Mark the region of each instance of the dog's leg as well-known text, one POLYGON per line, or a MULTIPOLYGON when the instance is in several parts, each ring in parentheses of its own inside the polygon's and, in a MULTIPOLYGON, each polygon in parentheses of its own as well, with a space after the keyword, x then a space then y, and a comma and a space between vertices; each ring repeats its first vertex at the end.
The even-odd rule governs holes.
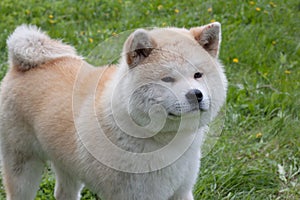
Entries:
POLYGON ((53 166, 56 176, 55 195, 56 200, 79 200, 80 198, 80 192, 83 186, 77 179, 76 177, 72 177, 69 173, 63 170, 57 166, 53 164, 53 166))
POLYGON ((14 112, 11 116, 8 110, 3 113, 6 113, 6 118, 2 116, 3 121, 0 122, 1 152, 2 165, 3 179, 4 177, 3 183, 6 190, 6 200, 30 200, 34 199, 40 183, 44 166, 44 162, 41 157, 37 152, 41 153, 39 146, 32 133, 32 130, 24 123, 20 120, 14 117, 14 112))
POLYGON ((2 161, 3 167, 4 185, 6 189, 7 200, 30 200, 34 199, 37 190, 41 179, 42 171, 44 167, 44 163, 39 159, 31 158, 27 159, 28 157, 19 152, 2 152, 4 156, 2 161))
POLYGON ((192 192, 192 191, 185 193, 181 193, 177 192, 177 194, 176 194, 171 198, 168 200, 194 200, 194 198, 192 192))

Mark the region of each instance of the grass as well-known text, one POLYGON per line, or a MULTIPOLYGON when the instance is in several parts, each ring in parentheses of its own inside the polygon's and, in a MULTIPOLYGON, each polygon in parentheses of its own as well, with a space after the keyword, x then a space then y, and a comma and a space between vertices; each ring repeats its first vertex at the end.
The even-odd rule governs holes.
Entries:
MULTIPOLYGON (((295 0, 268 1, 264 0, 250 1, 241 1, 209 0, 201 2, 194 0, 180 2, 176 1, 127 1, 123 0, 115 1, 104 0, 100 1, 47 1, 43 2, 32 0, 17 1, 3 0, 0 3, 0 81, 7 70, 7 52, 5 40, 17 25, 24 23, 36 24, 55 38, 63 38, 65 42, 72 44, 77 48, 79 53, 85 56, 102 41, 120 32, 141 27, 163 26, 193 27, 214 21, 222 22, 223 39, 220 58, 224 63, 229 81, 229 88, 226 109, 226 122, 222 135, 210 153, 202 159, 202 164, 199 179, 195 187, 194 192, 196 199, 256 199, 300 199, 300 125, 299 121, 300 99, 300 44, 300 2, 295 0)), ((54 177, 46 168, 37 199, 53 199, 54 177)), ((82 199, 96 199, 95 195, 85 188, 82 199)), ((0 187, 0 199, 5 199, 4 188, 0 187)))

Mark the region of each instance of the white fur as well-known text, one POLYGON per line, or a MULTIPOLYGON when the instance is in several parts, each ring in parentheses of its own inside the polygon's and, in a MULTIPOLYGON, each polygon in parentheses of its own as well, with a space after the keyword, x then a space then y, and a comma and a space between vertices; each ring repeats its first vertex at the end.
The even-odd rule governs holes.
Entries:
POLYGON ((53 40, 47 35, 35 26, 27 25, 20 25, 14 32, 7 40, 9 59, 10 65, 14 66, 18 66, 21 71, 27 70, 31 68, 42 64, 47 61, 57 58, 67 56, 78 57, 76 51, 72 46, 66 45, 59 41, 53 40))

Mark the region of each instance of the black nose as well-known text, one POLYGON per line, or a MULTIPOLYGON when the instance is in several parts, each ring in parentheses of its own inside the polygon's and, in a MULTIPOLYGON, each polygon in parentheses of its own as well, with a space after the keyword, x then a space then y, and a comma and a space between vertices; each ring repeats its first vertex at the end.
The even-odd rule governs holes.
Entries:
POLYGON ((197 101, 199 104, 203 99, 203 95, 201 91, 197 89, 193 89, 191 90, 185 95, 188 100, 189 101, 194 102, 192 101, 197 101))

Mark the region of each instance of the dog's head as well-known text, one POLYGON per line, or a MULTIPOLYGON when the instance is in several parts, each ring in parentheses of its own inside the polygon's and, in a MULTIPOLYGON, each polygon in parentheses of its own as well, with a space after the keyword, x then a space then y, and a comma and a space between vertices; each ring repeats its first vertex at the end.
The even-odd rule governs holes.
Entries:
POLYGON ((132 33, 124 44, 123 52, 123 56, 121 64, 123 78, 120 81, 121 90, 119 91, 133 119, 143 125, 149 123, 149 112, 159 112, 171 119, 187 116, 192 116, 201 113, 200 122, 207 123, 214 118, 225 101, 227 84, 223 69, 217 59, 220 46, 221 36, 220 24, 218 22, 190 29, 166 28, 149 30, 139 29, 132 33), (152 109, 156 107, 160 109, 152 109))

